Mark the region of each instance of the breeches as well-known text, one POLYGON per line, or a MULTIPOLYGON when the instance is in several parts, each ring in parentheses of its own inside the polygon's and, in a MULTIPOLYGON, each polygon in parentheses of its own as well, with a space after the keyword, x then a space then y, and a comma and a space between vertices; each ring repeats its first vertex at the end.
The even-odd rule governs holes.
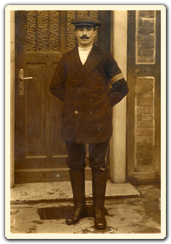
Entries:
MULTIPOLYGON (((85 159, 86 155, 86 149, 85 144, 78 144, 74 142, 65 141, 67 147, 68 155, 67 162, 66 162, 69 168, 72 170, 82 169, 86 167, 85 159)), ((88 150, 89 152, 89 167, 94 168, 98 170, 106 170, 106 164, 105 159, 108 147, 108 145, 109 141, 106 142, 93 144, 89 144, 88 150)))

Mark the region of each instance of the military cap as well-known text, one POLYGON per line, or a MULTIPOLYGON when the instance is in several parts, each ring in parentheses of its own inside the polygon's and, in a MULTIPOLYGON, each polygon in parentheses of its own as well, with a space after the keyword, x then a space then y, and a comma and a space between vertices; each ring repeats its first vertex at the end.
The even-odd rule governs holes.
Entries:
POLYGON ((97 19, 90 17, 81 17, 83 18, 78 18, 71 20, 71 24, 74 24, 76 26, 100 26, 101 24, 101 22, 97 19))

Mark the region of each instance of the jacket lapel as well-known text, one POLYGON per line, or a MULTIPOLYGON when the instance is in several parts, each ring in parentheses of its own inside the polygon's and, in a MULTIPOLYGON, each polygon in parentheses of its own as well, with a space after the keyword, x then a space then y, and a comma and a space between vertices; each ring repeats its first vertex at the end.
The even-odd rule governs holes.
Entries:
POLYGON ((97 66, 102 60, 104 57, 104 56, 103 52, 94 45, 84 65, 81 65, 81 63, 79 57, 78 50, 77 46, 73 51, 72 53, 73 55, 72 62, 76 63, 75 64, 75 66, 74 73, 73 73, 71 81, 73 86, 76 86, 80 84, 97 66))

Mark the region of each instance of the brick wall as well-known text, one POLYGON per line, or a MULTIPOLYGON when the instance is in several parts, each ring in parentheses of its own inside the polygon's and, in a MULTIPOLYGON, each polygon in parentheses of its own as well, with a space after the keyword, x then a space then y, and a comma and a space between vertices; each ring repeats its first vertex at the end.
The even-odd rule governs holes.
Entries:
POLYGON ((136 171, 150 171, 154 169, 154 158, 153 156, 155 136, 155 109, 154 111, 155 97, 154 90, 155 86, 155 82, 154 77, 139 77, 136 79, 135 90, 135 165, 136 171))
POLYGON ((136 11, 136 64, 153 64, 155 63, 156 45, 155 46, 156 40, 156 12, 154 11, 136 11))
POLYGON ((155 134, 155 77, 151 76, 146 76, 145 69, 144 67, 155 64, 156 48, 156 15, 155 11, 136 11, 136 28, 135 37, 136 41, 135 46, 135 61, 138 66, 140 71, 143 68, 144 72, 139 75, 137 75, 135 82, 135 145, 135 170, 141 172, 148 172, 153 171, 155 167, 154 156, 155 134))

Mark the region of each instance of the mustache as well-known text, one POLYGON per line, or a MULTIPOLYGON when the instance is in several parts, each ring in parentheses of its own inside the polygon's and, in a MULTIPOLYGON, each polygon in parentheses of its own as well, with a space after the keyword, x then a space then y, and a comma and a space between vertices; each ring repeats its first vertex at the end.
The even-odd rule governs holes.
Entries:
POLYGON ((79 38, 84 39, 88 39, 90 38, 86 36, 88 35, 83 35, 83 36, 79 38))

